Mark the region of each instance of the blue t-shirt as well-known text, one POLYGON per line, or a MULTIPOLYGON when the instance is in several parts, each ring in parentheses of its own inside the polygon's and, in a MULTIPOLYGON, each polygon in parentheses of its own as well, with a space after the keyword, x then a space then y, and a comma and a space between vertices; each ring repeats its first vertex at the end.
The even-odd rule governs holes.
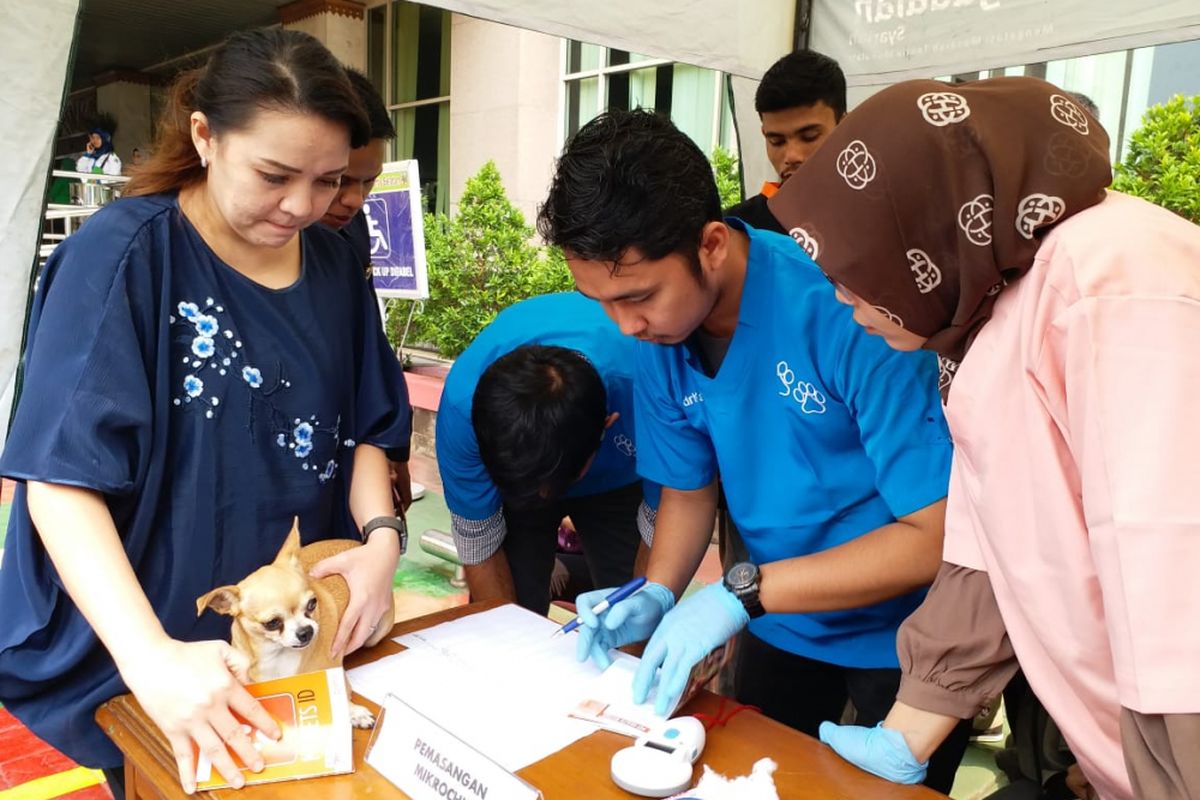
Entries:
MULTIPOLYGON (((737 326, 717 376, 707 378, 696 350, 689 343, 669 346, 639 343, 636 382, 639 469, 645 478, 682 491, 704 487, 720 474, 729 509, 755 563, 761 564, 822 551, 856 538, 947 496, 951 446, 938 397, 936 356, 929 352, 899 353, 858 326, 817 267, 790 237, 745 227, 751 245, 737 326)), ((921 602, 922 591, 864 608, 811 614, 770 614, 749 623, 753 634, 786 651, 840 665, 869 668, 898 666, 894 637, 899 623, 921 602)))
POLYGON ((540 296, 519 302, 501 312, 456 360, 446 380, 439 405, 436 431, 437 457, 447 505, 452 514, 460 559, 469 564, 478 563, 495 552, 503 538, 499 517, 503 499, 481 460, 471 417, 474 394, 480 376, 495 361, 518 347, 537 344, 568 348, 582 353, 595 367, 606 387, 608 413, 618 412, 619 417, 605 433, 587 474, 572 486, 567 497, 591 496, 639 482, 634 432, 633 370, 636 341, 623 335, 598 303, 573 292, 540 296))
MULTIPOLYGON (((358 537, 347 503, 355 443, 387 447, 407 445, 410 419, 406 386, 397 359, 386 341, 359 263, 340 236, 318 224, 301 232, 302 272, 295 284, 277 291, 256 284, 218 259, 180 211, 173 194, 122 199, 101 210, 57 248, 48 262, 32 310, 24 387, 0 465, 5 477, 89 488, 103 494, 138 580, 169 635, 184 640, 228 638, 229 618, 209 612, 197 617, 196 598, 215 587, 236 582, 273 559, 297 515, 304 540, 358 537)), ((64 589, 30 520, 25 483, 17 484, 0 575, 0 701, 39 736, 84 765, 110 767, 121 764, 121 754, 92 720, 98 704, 126 690, 111 659, 64 589)))

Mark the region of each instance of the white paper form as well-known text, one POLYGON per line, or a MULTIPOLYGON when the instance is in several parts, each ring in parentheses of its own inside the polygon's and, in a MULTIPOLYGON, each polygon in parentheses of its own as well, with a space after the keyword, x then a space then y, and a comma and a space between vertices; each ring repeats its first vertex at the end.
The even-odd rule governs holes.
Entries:
POLYGON ((379 703, 389 691, 512 772, 552 754, 596 730, 597 725, 568 716, 583 700, 596 700, 620 708, 623 715, 654 721, 652 699, 639 707, 632 704, 632 679, 638 660, 614 651, 614 665, 604 674, 592 663, 575 661, 575 636, 551 637, 558 624, 510 604, 395 639, 410 649, 348 672, 353 690, 379 703))

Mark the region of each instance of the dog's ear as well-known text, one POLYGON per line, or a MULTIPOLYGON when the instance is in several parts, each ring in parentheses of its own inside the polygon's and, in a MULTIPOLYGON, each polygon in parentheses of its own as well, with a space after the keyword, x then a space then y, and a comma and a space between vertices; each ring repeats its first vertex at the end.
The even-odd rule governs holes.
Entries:
POLYGON ((281 563, 292 562, 299 563, 299 552, 301 548, 300 541, 300 534, 298 524, 298 516, 293 518, 293 525, 289 533, 275 559, 275 563, 281 563))
POLYGON ((214 589, 197 599, 197 616, 201 615, 207 607, 218 613, 236 617, 240 611, 240 593, 237 585, 228 585, 214 589))

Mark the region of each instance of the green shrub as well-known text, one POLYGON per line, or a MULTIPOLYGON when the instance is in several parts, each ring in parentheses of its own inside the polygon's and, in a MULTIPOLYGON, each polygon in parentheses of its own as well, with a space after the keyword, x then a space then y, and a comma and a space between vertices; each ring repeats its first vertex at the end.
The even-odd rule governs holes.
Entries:
POLYGON ((1166 103, 1148 109, 1139 128, 1131 137, 1127 155, 1117 168, 1113 188, 1151 201, 1195 223, 1200 223, 1200 95, 1187 99, 1179 94, 1166 103))
POLYGON ((710 160, 713 166, 714 173, 721 202, 722 209, 727 209, 743 201, 742 183, 739 166, 739 161, 736 155, 719 146, 713 152, 710 160))
MULTIPOLYGON (((424 221, 430 299, 414 315, 406 342, 431 345, 446 358, 459 355, 500 310, 528 297, 575 288, 562 254, 557 248, 543 248, 533 243, 534 231, 520 211, 507 199, 498 169, 490 160, 466 185, 455 217, 427 214, 424 221)), ((398 345, 409 310, 408 303, 392 301, 389 307, 388 332, 393 345, 398 345)))

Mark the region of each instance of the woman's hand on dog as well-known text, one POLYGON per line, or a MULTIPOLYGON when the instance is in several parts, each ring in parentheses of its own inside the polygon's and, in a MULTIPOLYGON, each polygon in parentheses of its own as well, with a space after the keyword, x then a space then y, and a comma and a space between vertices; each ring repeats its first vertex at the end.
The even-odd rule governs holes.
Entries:
POLYGON ((193 744, 206 754, 217 771, 236 789, 244 786, 244 778, 231 753, 257 773, 263 768, 262 758, 252 745, 252 732, 234 713, 272 739, 279 739, 280 731, 276 722, 242 686, 244 662, 238 660, 230 645, 222 641, 183 642, 165 638, 153 651, 123 666, 122 677, 145 711, 166 735, 176 760, 182 787, 189 794, 195 791, 196 769, 193 744))
POLYGON ((318 562, 310 571, 311 577, 320 578, 339 573, 349 585, 350 598, 333 641, 330 656, 334 659, 355 651, 367 641, 383 614, 390 607, 393 579, 401 553, 398 533, 390 528, 381 528, 372 532, 365 545, 347 550, 318 562))

